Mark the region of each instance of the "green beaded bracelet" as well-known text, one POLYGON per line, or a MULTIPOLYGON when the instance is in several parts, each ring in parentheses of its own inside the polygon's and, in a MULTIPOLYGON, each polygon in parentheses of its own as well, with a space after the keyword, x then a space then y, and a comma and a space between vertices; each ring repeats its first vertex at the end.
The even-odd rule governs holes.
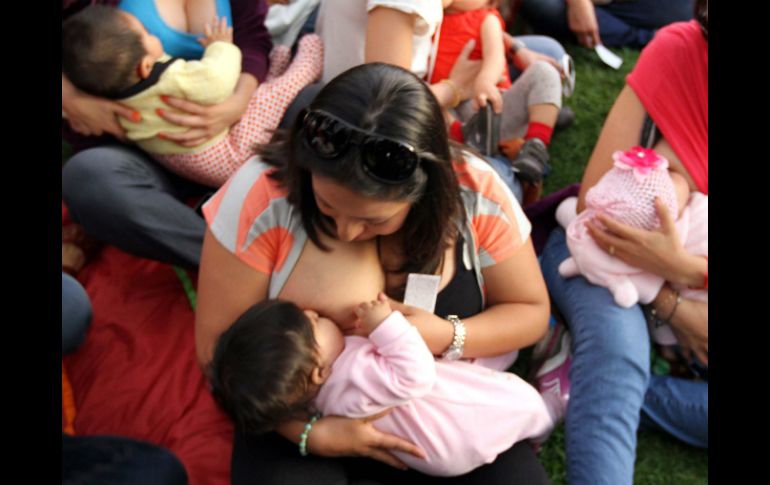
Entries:
POLYGON ((314 423, 321 417, 321 413, 316 413, 318 414, 313 415, 308 423, 306 423, 304 429, 300 435, 299 450, 301 456, 307 456, 307 442, 308 436, 311 430, 314 423))

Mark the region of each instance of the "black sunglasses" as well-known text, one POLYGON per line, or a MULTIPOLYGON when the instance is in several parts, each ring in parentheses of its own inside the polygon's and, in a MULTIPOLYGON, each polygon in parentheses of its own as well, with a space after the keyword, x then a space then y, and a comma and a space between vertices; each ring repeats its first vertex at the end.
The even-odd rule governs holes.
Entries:
POLYGON ((325 111, 316 109, 305 112, 303 120, 304 142, 318 157, 328 160, 341 157, 350 145, 354 144, 360 146, 362 166, 367 175, 380 182, 388 184, 397 184, 406 181, 416 171, 420 157, 411 145, 361 129, 325 111))

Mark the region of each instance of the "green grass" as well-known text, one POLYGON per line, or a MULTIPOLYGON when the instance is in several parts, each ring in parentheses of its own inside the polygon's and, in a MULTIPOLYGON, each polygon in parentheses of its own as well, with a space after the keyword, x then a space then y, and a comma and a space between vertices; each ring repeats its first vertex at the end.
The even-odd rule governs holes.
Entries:
MULTIPOLYGON (((575 183, 579 183, 606 116, 625 82, 625 78, 636 62, 639 52, 631 49, 612 49, 625 60, 620 69, 616 71, 604 65, 592 51, 574 46, 567 46, 567 50, 574 59, 577 71, 575 94, 564 103, 573 109, 576 114, 575 123, 567 129, 554 135, 550 150, 553 171, 545 181, 544 190, 546 194, 575 183)), ((646 485, 674 484, 679 485, 704 484, 708 482, 708 456, 707 452, 683 444, 664 434, 650 431, 641 431, 639 435, 634 483, 646 485)), ((558 427, 543 447, 540 458, 553 484, 566 484, 566 467, 564 425, 558 427)), ((525 364, 516 369, 518 374, 525 364)))

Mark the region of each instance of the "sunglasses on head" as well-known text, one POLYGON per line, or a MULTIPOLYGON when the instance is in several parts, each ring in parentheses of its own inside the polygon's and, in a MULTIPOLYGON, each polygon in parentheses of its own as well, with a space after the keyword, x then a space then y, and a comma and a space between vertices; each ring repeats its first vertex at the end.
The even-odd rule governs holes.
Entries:
POLYGON ((388 184, 395 184, 404 182, 414 173, 418 165, 420 157, 411 145, 361 129, 325 111, 316 109, 305 112, 303 122, 304 142, 318 157, 328 160, 338 158, 343 155, 350 145, 358 145, 361 152, 361 165, 367 175, 380 182, 388 184))

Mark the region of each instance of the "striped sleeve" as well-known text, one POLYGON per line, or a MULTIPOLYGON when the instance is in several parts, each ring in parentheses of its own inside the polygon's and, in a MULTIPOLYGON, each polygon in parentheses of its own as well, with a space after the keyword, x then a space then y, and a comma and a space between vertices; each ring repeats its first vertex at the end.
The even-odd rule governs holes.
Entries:
POLYGON ((203 207, 203 213, 212 233, 219 243, 249 266, 260 272, 270 275, 281 270, 294 243, 294 236, 289 228, 293 210, 286 199, 286 192, 267 176, 274 169, 254 158, 245 163, 229 180, 203 207))
POLYGON ((455 162, 454 166, 462 192, 467 212, 471 213, 471 225, 482 268, 494 265, 512 256, 529 238, 531 231, 531 224, 524 214, 517 200, 499 176, 488 163, 469 153, 465 153, 465 162, 455 162))

